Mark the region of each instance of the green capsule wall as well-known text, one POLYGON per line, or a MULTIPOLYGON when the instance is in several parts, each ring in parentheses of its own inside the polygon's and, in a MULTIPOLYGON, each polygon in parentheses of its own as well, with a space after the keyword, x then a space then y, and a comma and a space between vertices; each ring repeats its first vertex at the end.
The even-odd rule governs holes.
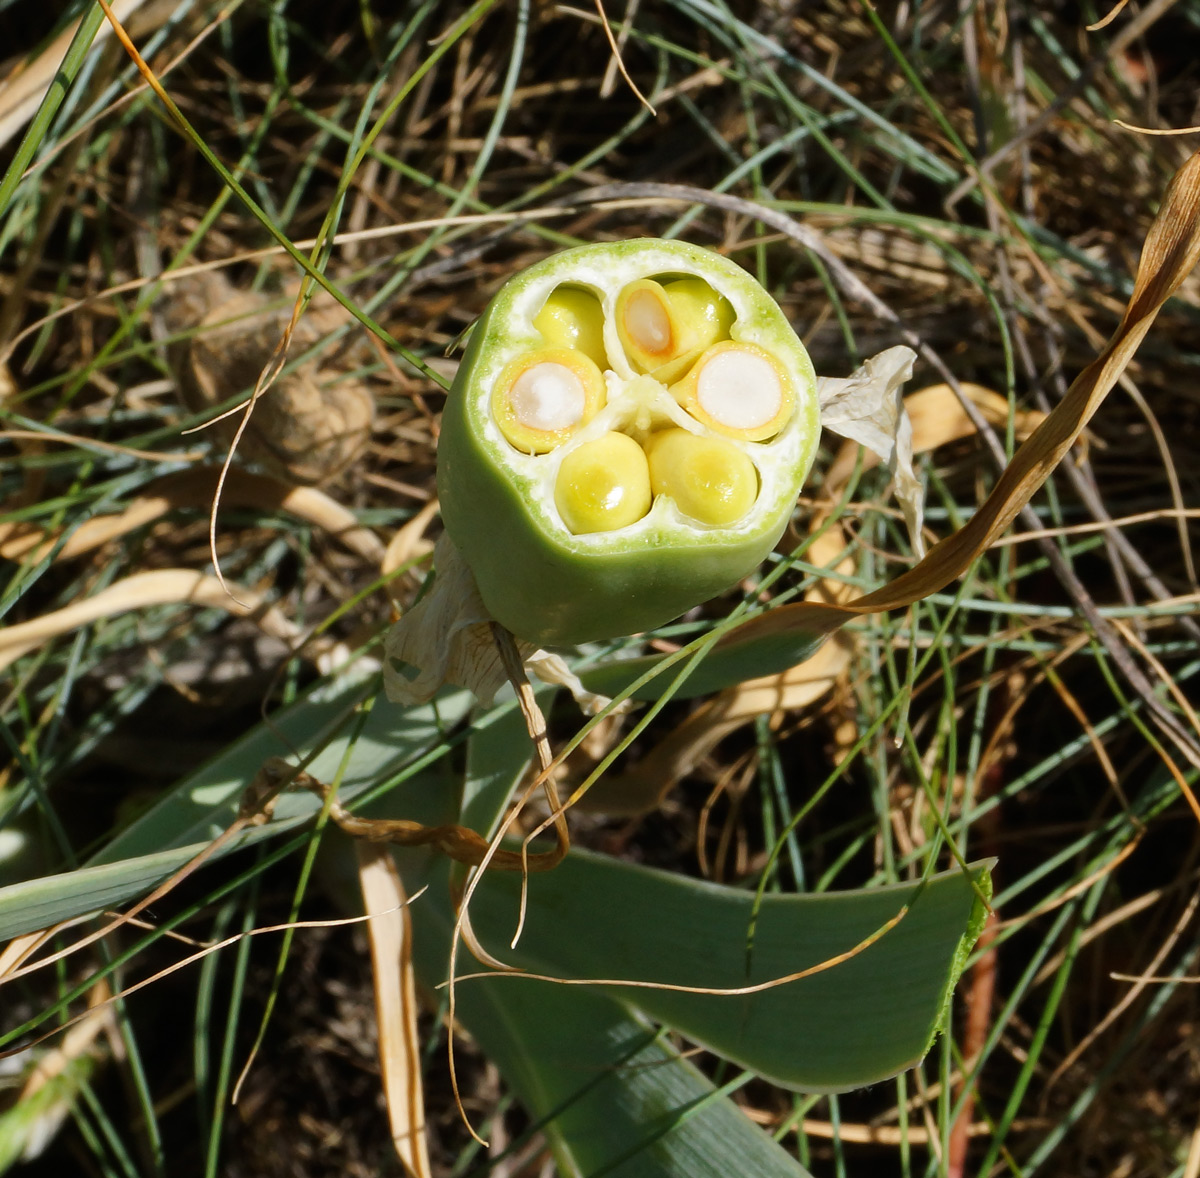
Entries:
POLYGON ((446 532, 470 567, 488 611, 517 636, 540 645, 569 644, 647 631, 728 589, 755 570, 783 534, 820 436, 815 376, 807 354, 779 308, 751 276, 721 256, 689 244, 645 239, 567 249, 509 279, 477 322, 445 407, 438 449, 438 490, 446 532))

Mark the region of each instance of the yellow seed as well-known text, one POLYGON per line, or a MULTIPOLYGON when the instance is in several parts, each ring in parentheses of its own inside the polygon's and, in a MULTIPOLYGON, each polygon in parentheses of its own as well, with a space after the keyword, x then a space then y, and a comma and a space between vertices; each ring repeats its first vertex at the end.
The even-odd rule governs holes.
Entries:
POLYGON ((531 352, 511 362, 502 372, 493 390, 492 409, 494 419, 508 441, 517 449, 527 453, 545 453, 559 446, 590 420, 604 404, 606 391, 603 375, 597 365, 581 352, 564 348, 551 348, 531 352))
POLYGON ((631 437, 611 431, 599 438, 582 444, 564 456, 555 484, 555 503, 567 529, 576 534, 610 531, 628 526, 645 516, 651 505, 650 475, 645 452, 631 437))
POLYGON ((690 342, 690 348, 702 350, 723 339, 729 339, 729 331, 735 317, 732 306, 702 278, 690 277, 667 282, 663 287, 677 316, 689 325, 693 338, 690 342))
POLYGON ((643 372, 650 372, 672 359, 678 352, 679 348, 669 300, 662 286, 650 278, 629 283, 619 292, 616 305, 618 334, 627 355, 635 368, 643 372))
POLYGON ((618 335, 634 368, 666 383, 677 380, 705 348, 727 337, 735 315, 730 304, 701 278, 683 278, 662 284, 652 279, 641 279, 627 285, 618 295, 616 310, 618 335))
POLYGON ((670 390, 680 405, 699 421, 723 435, 747 441, 761 441, 771 438, 785 426, 794 412, 795 395, 791 380, 783 366, 771 353, 753 344, 728 340, 716 343, 704 353, 683 379, 670 390))
POLYGON ((572 349, 581 352, 603 369, 608 366, 603 337, 603 313, 599 300, 586 289, 562 285, 553 291, 533 321, 535 327, 551 346, 572 349))
POLYGON ((737 522, 751 509, 758 495, 758 477, 754 464, 741 450, 721 439, 698 436, 685 429, 675 428, 652 434, 647 446, 652 491, 656 495, 666 495, 673 499, 681 513, 702 523, 714 526, 727 526, 737 522))

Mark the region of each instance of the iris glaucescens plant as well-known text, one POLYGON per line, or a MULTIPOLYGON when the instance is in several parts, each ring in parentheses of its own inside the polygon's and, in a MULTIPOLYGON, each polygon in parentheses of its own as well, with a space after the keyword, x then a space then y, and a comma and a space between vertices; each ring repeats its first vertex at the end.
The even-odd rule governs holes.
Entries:
POLYGON ((816 380, 809 357, 776 304, 744 270, 707 250, 678 242, 637 240, 569 249, 525 270, 503 286, 477 324, 447 403, 438 448, 438 491, 447 533, 467 563, 490 614, 519 637, 539 645, 567 644, 634 633, 660 625, 735 584, 755 569, 782 535, 820 436, 816 380))
MULTIPOLYGON (((906 455, 891 453, 901 415, 899 387, 911 368, 911 351, 895 347, 845 381, 818 381, 807 353, 777 304, 746 271, 713 252, 682 242, 642 239, 566 249, 508 279, 476 323, 445 408, 438 448, 438 492, 446 531, 435 552, 436 582, 388 637, 387 693, 400 703, 427 701, 444 681, 465 684, 486 701, 503 680, 487 626, 497 622, 515 635, 524 658, 545 646, 574 644, 652 630, 733 586, 754 571, 781 538, 812 463, 823 422, 907 465, 906 455), (396 665, 419 669, 408 677, 396 665)), ((553 672, 543 663, 537 673, 569 681, 565 665, 553 672)))

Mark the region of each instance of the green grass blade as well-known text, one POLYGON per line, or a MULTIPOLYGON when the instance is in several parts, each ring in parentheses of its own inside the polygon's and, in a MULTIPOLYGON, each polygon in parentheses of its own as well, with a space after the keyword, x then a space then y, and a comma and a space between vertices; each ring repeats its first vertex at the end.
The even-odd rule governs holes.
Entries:
MULTIPOLYGON (((752 679, 782 672, 811 656, 827 636, 793 632, 739 639, 735 628, 720 644, 713 647, 706 656, 672 692, 675 699, 688 699, 712 693, 752 679)), ((651 655, 628 659, 611 661, 582 673, 581 678, 588 690, 613 697, 671 656, 651 655)), ((656 701, 672 683, 674 676, 661 674, 632 692, 633 699, 656 701)))
POLYGON ((50 126, 64 99, 70 86, 79 72, 96 35, 105 18, 100 5, 92 5, 83 16, 58 70, 0 182, 0 215, 6 210, 29 164, 38 148, 44 141, 50 126))

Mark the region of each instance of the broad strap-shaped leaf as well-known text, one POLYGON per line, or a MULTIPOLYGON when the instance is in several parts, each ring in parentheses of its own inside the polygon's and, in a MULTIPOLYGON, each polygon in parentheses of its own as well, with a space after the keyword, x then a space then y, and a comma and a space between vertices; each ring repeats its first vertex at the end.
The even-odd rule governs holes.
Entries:
MULTIPOLYGON (((636 982, 730 989, 771 981, 849 955, 834 966, 776 987, 738 995, 695 994, 651 987, 610 986, 612 995, 778 1084, 806 1091, 845 1090, 876 1082, 915 1064, 924 1055, 943 1020, 951 991, 985 916, 974 887, 988 893, 987 866, 947 872, 920 883, 840 893, 765 896, 756 920, 752 893, 574 851, 556 871, 529 879, 529 909, 517 950, 506 948, 516 917, 520 879, 496 873, 482 884, 471 901, 471 923, 488 951, 517 967, 561 979, 628 979, 636 982)), ((535 983, 513 976, 490 983, 519 989, 535 983)), ((460 983, 464 995, 475 982, 460 983)))
MULTIPOLYGON (((560 979, 613 979, 730 989, 766 982, 849 955, 833 967, 781 986, 743 995, 706 995, 643 987, 612 987, 611 994, 725 1056, 783 1085, 810 1091, 858 1088, 910 1067, 922 1057, 943 1021, 951 991, 985 918, 980 896, 990 894, 987 865, 942 873, 926 881, 840 893, 764 896, 756 915, 753 893, 575 851, 554 872, 529 878, 527 919, 516 952, 506 946, 517 919, 521 880, 514 874, 491 873, 471 899, 471 924, 486 951, 521 968, 560 979)), ((518 714, 498 712, 472 738, 469 756, 472 823, 489 833, 503 812, 508 785, 528 757, 518 714)), ((520 988, 538 983, 512 976, 485 983, 520 988)), ((419 883, 418 860, 401 856, 412 883, 419 883)), ((419 816, 427 823, 445 819, 430 813, 419 816)), ((460 993, 481 982, 463 982, 460 993)))
MULTIPOLYGON (((761 1178, 809 1178, 807 1171, 766 1133, 756 1126, 643 1018, 615 999, 590 988, 504 978, 466 983, 459 988, 456 1017, 493 1062, 553 1146, 561 1175, 604 1175, 614 1178, 723 1178, 738 1174, 761 1178)), ((432 888, 414 902, 415 965, 422 982, 431 986, 444 979, 452 920, 442 863, 432 888)), ((400 855, 412 867, 411 852, 400 855)))
MULTIPOLYGON (((269 758, 284 756, 294 760, 320 750, 308 770, 325 783, 333 781, 352 745, 338 795, 346 802, 399 774, 443 741, 446 731, 464 719, 473 699, 466 691, 447 692, 432 704, 406 710, 394 708, 381 699, 364 715, 360 712, 377 688, 377 673, 365 664, 317 687, 229 746, 214 759, 184 779, 148 811, 98 852, 84 868, 0 888, 0 940, 76 918, 141 897, 202 851, 234 821, 244 792, 269 758)), ((220 854, 299 827, 313 819, 321 804, 311 792, 290 792, 280 796, 270 823, 250 828, 221 848, 220 854)))

